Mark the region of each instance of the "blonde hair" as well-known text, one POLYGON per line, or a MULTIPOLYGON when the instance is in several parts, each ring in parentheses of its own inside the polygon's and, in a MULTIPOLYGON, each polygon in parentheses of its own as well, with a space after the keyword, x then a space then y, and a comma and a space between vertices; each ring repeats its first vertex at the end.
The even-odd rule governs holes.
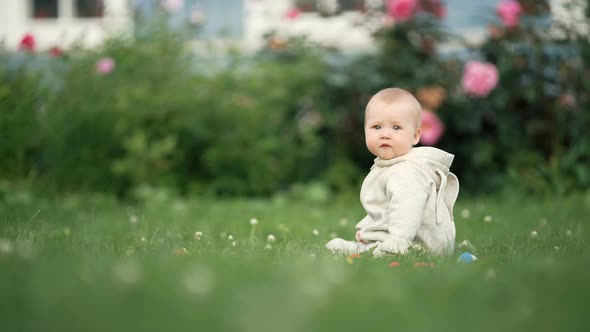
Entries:
POLYGON ((416 121, 416 129, 421 128, 421 116, 422 108, 420 104, 416 98, 409 92, 403 89, 399 88, 388 88, 381 90, 371 97, 365 109, 365 115, 369 108, 379 105, 379 104, 392 105, 401 101, 408 101, 410 105, 416 121))

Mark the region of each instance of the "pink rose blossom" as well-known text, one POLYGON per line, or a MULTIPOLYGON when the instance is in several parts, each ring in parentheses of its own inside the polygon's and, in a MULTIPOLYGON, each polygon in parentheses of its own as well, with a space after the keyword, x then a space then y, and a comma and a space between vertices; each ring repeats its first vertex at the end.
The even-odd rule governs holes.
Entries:
POLYGON ((105 75, 110 73, 114 70, 115 66, 115 62, 112 58, 108 57, 104 57, 106 58, 102 58, 97 62, 96 66, 96 70, 98 74, 105 75))
POLYGON ((485 97, 497 86, 499 79, 499 74, 495 65, 487 62, 471 61, 465 65, 461 83, 464 90, 470 95, 478 97, 485 97))
POLYGON ((435 1, 434 3, 434 7, 433 11, 436 18, 441 19, 441 20, 446 18, 446 7, 439 1, 435 1))
POLYGON ((422 123, 421 126, 421 135, 420 142, 425 145, 433 146, 438 142, 444 132, 444 125, 442 122, 434 112, 427 110, 423 110, 421 118, 422 123))
POLYGON ((418 4, 418 0, 389 0, 387 3, 387 9, 388 15, 392 17, 397 21, 403 22, 408 20, 412 18, 416 11, 418 4))
POLYGON ((54 46, 50 48, 48 52, 49 56, 53 58, 57 58, 63 55, 64 51, 59 47, 58 46, 54 46))
POLYGON ((503 23, 507 27, 516 27, 519 23, 519 17, 522 11, 522 8, 518 1, 512 0, 503 0, 498 4, 496 9, 497 13, 500 17, 503 23))
POLYGON ((300 14, 301 13, 299 9, 296 7, 290 9, 286 12, 285 16, 287 19, 292 20, 296 19, 300 14))
POLYGON ((419 2, 417 5, 417 11, 423 11, 428 12, 435 16, 436 18, 441 20, 445 18, 446 16, 446 8, 443 3, 439 0, 425 0, 427 1, 419 2))
POLYGON ((161 4, 163 8, 167 11, 171 13, 177 12, 183 8, 184 6, 184 0, 161 0, 161 4))
POLYGON ((34 36, 31 34, 27 34, 25 35, 24 35, 19 44, 19 50, 31 52, 35 51, 36 42, 34 36))

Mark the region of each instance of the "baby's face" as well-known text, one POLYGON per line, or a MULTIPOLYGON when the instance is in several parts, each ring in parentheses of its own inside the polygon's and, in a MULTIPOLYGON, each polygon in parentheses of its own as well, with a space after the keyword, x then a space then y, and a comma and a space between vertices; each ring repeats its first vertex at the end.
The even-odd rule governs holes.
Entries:
POLYGON ((412 108, 412 104, 403 100, 390 105, 379 103, 373 105, 366 111, 365 124, 365 135, 367 147, 372 154, 382 159, 387 160, 403 155, 410 151, 413 145, 417 144, 420 138, 420 129, 417 129, 415 114, 412 108))

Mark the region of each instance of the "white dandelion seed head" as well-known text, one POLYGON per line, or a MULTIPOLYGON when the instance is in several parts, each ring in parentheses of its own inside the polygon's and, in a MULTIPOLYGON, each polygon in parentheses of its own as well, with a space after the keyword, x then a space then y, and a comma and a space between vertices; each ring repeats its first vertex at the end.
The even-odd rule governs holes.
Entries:
POLYGON ((237 245, 237 241, 234 241, 230 244, 234 247, 237 245))
POLYGON ((534 231, 531 231, 530 235, 532 238, 536 238, 538 235, 537 231, 533 230, 534 231))
POLYGON ((258 220, 255 218, 251 218, 250 220, 250 224, 253 226, 258 225, 258 220))
POLYGON ((200 240, 202 236, 202 232, 200 231, 196 231, 194 235, 194 237, 196 240, 200 240))
POLYGON ((138 217, 135 215, 131 215, 129 218, 129 222, 132 224, 137 224, 139 221, 138 217))
POLYGON ((489 223, 491 223, 493 220, 492 216, 487 215, 487 216, 484 217, 484 222, 489 223))
POLYGON ((568 229, 566 231, 566 236, 571 237, 572 237, 573 233, 572 230, 568 229))
POLYGON ((272 248, 272 246, 270 244, 266 244, 264 248, 266 250, 271 250, 272 248))
POLYGON ((463 209, 461 212, 461 216, 465 219, 469 218, 471 213, 469 209, 463 209))
POLYGON ((141 238, 141 242, 146 242, 146 239, 143 235, 141 238))
POLYGON ((228 235, 228 240, 233 241, 231 240, 235 240, 234 239, 233 235, 229 234, 231 235, 228 235))
POLYGON ((319 236, 320 233, 319 230, 315 229, 312 231, 313 235, 318 236, 319 236))
POLYGON ((267 237, 267 241, 272 242, 276 241, 276 237, 272 234, 269 234, 267 237))
POLYGON ((554 246, 553 249, 555 252, 558 252, 560 248, 558 247, 560 246, 554 246))

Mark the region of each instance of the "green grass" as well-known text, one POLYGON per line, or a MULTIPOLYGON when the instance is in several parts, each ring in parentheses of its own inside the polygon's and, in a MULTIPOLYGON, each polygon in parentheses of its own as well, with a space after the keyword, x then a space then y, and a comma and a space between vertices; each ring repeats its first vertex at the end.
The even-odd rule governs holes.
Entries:
POLYGON ((0 204, 0 331, 343 331, 587 331, 590 321, 586 306, 590 297, 589 237, 590 195, 548 199, 518 198, 460 198, 456 207, 457 243, 468 239, 474 247, 458 249, 452 257, 439 258, 413 253, 407 256, 375 259, 365 255, 349 264, 343 256, 329 255, 322 245, 334 235, 352 239, 354 223, 364 215, 356 197, 342 198, 326 203, 291 201, 284 198, 265 200, 229 200, 179 199, 158 193, 142 204, 125 204, 100 195, 72 196, 50 199, 35 198, 23 193, 13 193, 0 204), (456 263, 461 251, 473 252, 479 259, 471 264, 456 263), (415 262, 434 262, 434 267, 415 267, 415 262), (388 268, 391 261, 401 262, 398 268, 388 268), (250 226, 250 218, 258 218, 258 226, 250 226), (204 233, 199 241, 193 237, 196 231, 204 233), (276 242, 266 241, 269 234, 275 235, 276 242))

